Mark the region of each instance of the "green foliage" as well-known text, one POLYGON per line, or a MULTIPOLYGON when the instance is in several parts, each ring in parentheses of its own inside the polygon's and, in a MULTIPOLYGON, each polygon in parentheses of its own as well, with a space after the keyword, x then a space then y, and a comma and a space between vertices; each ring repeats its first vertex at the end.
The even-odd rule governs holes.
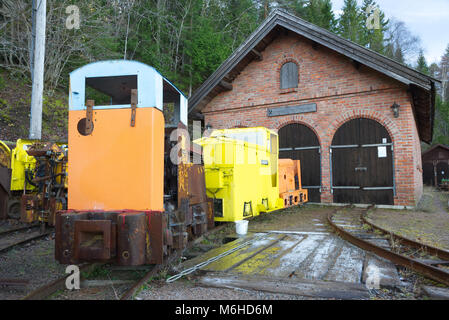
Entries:
POLYGON ((338 27, 338 34, 344 38, 357 43, 363 43, 363 36, 362 31, 364 27, 363 15, 361 13, 357 4, 356 0, 344 0, 343 12, 339 20, 338 27))
POLYGON ((379 53, 384 54, 385 52, 385 33, 388 27, 389 20, 386 20, 384 12, 380 10, 379 6, 377 4, 374 0, 364 0, 363 4, 361 8, 361 17, 362 21, 365 25, 361 30, 360 44, 370 49, 379 53), (370 29, 366 24, 372 14, 374 14, 374 8, 377 8, 379 11, 379 28, 370 29))
POLYGON ((103 105, 110 105, 111 103, 111 97, 89 86, 86 86, 85 91, 86 89, 85 96, 85 100, 94 100, 95 104, 99 106, 103 105))
POLYGON ((198 19, 197 24, 193 27, 191 39, 186 41, 186 53, 191 57, 190 62, 186 67, 186 69, 191 75, 192 84, 195 86, 199 84, 207 78, 207 76, 214 72, 219 65, 230 55, 232 49, 228 46, 223 46, 224 38, 220 37, 214 29, 213 24, 205 17, 198 19))
POLYGON ((440 143, 442 144, 449 145, 449 101, 443 102, 440 96, 437 95, 436 100, 435 121, 434 132, 433 143, 436 144, 440 143))
POLYGON ((332 4, 330 0, 309 0, 305 7, 305 11, 306 13, 305 18, 306 20, 330 31, 335 32, 337 28, 337 21, 333 12, 332 8, 332 4))
POLYGON ((67 132, 68 110, 68 106, 64 99, 66 98, 44 95, 43 100, 42 123, 42 132, 44 136, 53 141, 65 140, 60 136, 60 132, 67 132))
POLYGON ((12 123, 12 119, 10 115, 9 116, 10 108, 9 103, 7 100, 0 98, 0 121, 3 122, 7 123, 8 125, 12 123))
POLYGON ((416 69, 421 72, 425 74, 429 75, 429 68, 427 62, 425 58, 422 50, 421 49, 417 62, 416 69))
POLYGON ((2 74, 0 74, 0 90, 4 90, 2 89, 6 88, 6 80, 4 79, 2 74))

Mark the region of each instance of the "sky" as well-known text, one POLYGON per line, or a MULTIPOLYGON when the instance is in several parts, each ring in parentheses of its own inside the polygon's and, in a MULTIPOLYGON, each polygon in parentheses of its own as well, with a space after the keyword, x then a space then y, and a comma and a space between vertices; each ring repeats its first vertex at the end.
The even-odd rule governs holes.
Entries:
MULTIPOLYGON (((392 17, 404 22, 411 33, 417 36, 421 39, 421 45, 424 50, 424 54, 429 65, 434 62, 439 62, 446 49, 449 44, 449 0, 376 0, 376 2, 385 14, 388 19, 392 17)), ((332 0, 334 10, 336 14, 340 13, 343 6, 344 0, 332 0)), ((357 0, 360 6, 364 0, 357 0)))

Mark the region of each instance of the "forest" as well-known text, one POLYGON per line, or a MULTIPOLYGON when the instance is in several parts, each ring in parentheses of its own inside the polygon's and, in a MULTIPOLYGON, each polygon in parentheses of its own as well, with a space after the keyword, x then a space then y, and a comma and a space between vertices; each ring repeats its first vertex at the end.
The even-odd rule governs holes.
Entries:
MULTIPOLYGON (((419 38, 410 31, 405 23, 385 14, 374 0, 364 0, 358 4, 357 0, 345 0, 341 14, 337 16, 330 0, 102 0, 47 0, 47 19, 45 73, 45 96, 49 105, 44 106, 44 133, 51 137, 51 132, 56 130, 49 122, 59 121, 63 122, 64 112, 60 110, 63 105, 68 86, 68 73, 88 62, 109 59, 123 59, 138 60, 154 67, 190 96, 217 68, 269 15, 276 8, 280 8, 350 40, 442 81, 442 85, 438 87, 437 108, 435 116, 434 143, 449 144, 449 43, 446 52, 441 52, 441 60, 437 63, 428 64, 419 38), (79 28, 67 28, 67 22, 72 12, 66 8, 74 4, 79 10, 79 28), (372 29, 366 28, 366 21, 375 8, 379 11, 379 28, 372 29)), ((29 108, 29 95, 17 97, 17 92, 10 85, 16 80, 26 88, 30 88, 30 46, 32 37, 31 0, 2 0, 0 11, 0 125, 26 133, 27 123, 17 129, 16 107, 29 108), (11 95, 22 102, 13 101, 11 95)), ((14 136, 0 128, 0 140, 14 136)), ((26 119, 26 111, 22 111, 22 118, 26 119)))

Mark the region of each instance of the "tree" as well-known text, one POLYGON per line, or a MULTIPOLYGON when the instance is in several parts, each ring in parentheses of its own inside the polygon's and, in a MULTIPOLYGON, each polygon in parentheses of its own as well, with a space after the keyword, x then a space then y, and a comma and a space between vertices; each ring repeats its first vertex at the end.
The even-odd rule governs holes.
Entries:
POLYGON ((425 74, 429 75, 429 68, 426 60, 423 53, 423 50, 421 49, 417 62, 416 67, 417 70, 425 74))
POLYGON ((434 132, 433 143, 439 143, 449 145, 449 101, 444 102, 441 97, 437 94, 436 101, 435 121, 434 132))
POLYGON ((307 0, 294 0, 292 6, 291 4, 292 13, 295 15, 304 19, 307 19, 307 11, 306 6, 307 0))
POLYGON ((337 28, 337 22, 334 14, 332 8, 332 4, 330 0, 309 0, 305 7, 305 19, 310 22, 316 25, 326 29, 330 31, 335 32, 337 28))
POLYGON ((409 31, 404 22, 393 19, 391 19, 388 25, 388 28, 385 34, 386 44, 385 55, 399 62, 404 64, 411 61, 415 61, 421 49, 419 37, 415 36, 409 31))
POLYGON ((429 75, 434 78, 438 78, 438 75, 440 71, 439 72, 439 67, 437 63, 432 63, 429 67, 429 75))
POLYGON ((362 32, 363 18, 357 5, 356 0, 344 0, 343 12, 338 22, 338 34, 344 38, 357 43, 362 43, 362 32))
POLYGON ((439 78, 442 82, 442 86, 441 84, 442 90, 442 97, 443 101, 449 101, 449 44, 448 46, 445 53, 442 58, 440 64, 440 78, 439 78))
POLYGON ((381 54, 385 54, 385 33, 388 28, 388 22, 390 21, 386 20, 384 12, 380 10, 379 6, 377 4, 374 0, 364 0, 361 10, 362 21, 366 24, 365 25, 361 32, 361 42, 360 44, 368 48, 381 54), (379 25, 372 25, 373 19, 374 18, 374 22, 379 22, 379 25), (375 21, 377 19, 378 17, 378 21, 375 21))

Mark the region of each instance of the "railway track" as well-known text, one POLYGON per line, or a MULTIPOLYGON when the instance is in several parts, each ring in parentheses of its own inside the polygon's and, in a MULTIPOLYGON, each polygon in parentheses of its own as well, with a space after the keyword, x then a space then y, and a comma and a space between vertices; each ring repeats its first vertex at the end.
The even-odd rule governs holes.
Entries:
POLYGON ((370 222, 366 219, 366 215, 370 208, 366 209, 351 209, 351 211, 343 209, 338 209, 328 215, 328 221, 330 225, 339 236, 364 250, 369 251, 396 264, 419 273, 433 280, 449 286, 449 252, 414 241, 389 232, 370 222))
POLYGON ((14 248, 14 247, 28 243, 34 240, 37 240, 47 236, 53 232, 53 229, 49 229, 43 232, 40 229, 40 225, 30 225, 32 226, 19 227, 13 228, 0 232, 0 254, 8 251, 14 248))
MULTIPOLYGON (((165 263, 159 265, 145 266, 146 270, 144 276, 137 280, 132 282, 128 288, 119 294, 115 294, 115 298, 118 300, 126 300, 133 299, 134 295, 152 278, 156 276, 163 269, 167 267, 181 257, 184 251, 178 251, 168 258, 165 263)), ((35 290, 24 297, 23 300, 44 300, 46 299, 59 290, 65 290, 65 283, 68 275, 65 275, 35 290)), ((142 270, 140 267, 133 267, 108 266, 105 264, 95 264, 87 263, 80 266, 80 272, 92 273, 95 268, 102 267, 109 271, 118 270, 123 270, 132 272, 142 270)), ((207 236, 222 230, 227 225, 222 225, 211 230, 207 233, 189 243, 184 250, 188 250, 207 236)), ((96 282, 94 281, 102 282, 101 286, 108 285, 108 280, 94 280, 90 279, 86 282, 96 282)), ((113 286, 116 281, 110 280, 109 283, 113 286)), ((83 281, 81 281, 81 287, 83 287, 83 281)))
MULTIPOLYGON (((95 287, 99 288, 112 287, 118 283, 125 284, 129 282, 131 286, 122 291, 120 294, 116 294, 115 297, 118 300, 127 300, 133 297, 133 296, 143 285, 160 271, 164 265, 149 266, 149 271, 140 279, 136 281, 128 280, 107 280, 96 278, 98 279, 93 279, 89 276, 89 280, 81 280, 81 288, 87 287, 86 283, 95 283, 98 285, 88 285, 90 288, 95 287)), ((65 275, 33 291, 25 296, 22 300, 44 300, 61 290, 66 290, 66 280, 69 275, 65 275)), ((95 268, 103 268, 109 272, 116 270, 113 266, 107 266, 104 264, 94 264, 88 263, 80 266, 80 272, 84 272, 89 273, 94 272, 95 268)), ((125 270, 132 272, 138 270, 140 268, 129 268, 125 270)), ((87 299, 90 293, 82 293, 83 299, 87 299)))

